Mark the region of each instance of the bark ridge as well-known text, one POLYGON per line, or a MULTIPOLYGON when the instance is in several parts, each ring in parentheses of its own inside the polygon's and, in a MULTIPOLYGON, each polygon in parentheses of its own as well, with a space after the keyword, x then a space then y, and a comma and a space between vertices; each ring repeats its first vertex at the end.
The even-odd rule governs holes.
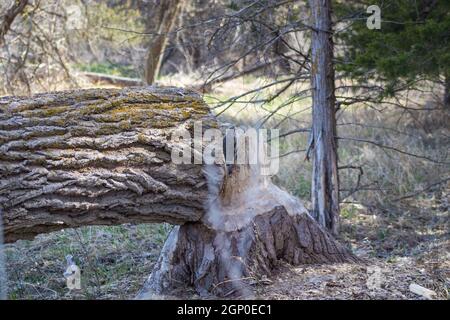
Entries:
POLYGON ((173 145, 170 138, 173 132, 179 128, 193 129, 193 121, 202 120, 204 127, 216 125, 208 107, 197 93, 176 88, 137 87, 125 89, 100 89, 78 90, 40 94, 30 97, 0 97, 0 208, 3 212, 4 233, 6 242, 31 238, 40 233, 86 225, 110 225, 126 223, 165 222, 176 224, 199 220, 204 213, 203 205, 207 196, 207 184, 200 165, 174 165, 171 161, 171 152, 173 145))

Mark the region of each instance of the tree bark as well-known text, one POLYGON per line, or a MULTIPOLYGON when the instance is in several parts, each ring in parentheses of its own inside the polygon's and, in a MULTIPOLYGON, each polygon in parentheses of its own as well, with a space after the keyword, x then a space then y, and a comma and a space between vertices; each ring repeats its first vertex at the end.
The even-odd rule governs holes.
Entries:
POLYGON ((445 82, 444 87, 444 109, 448 111, 450 111, 450 75, 446 75, 444 79, 445 82))
POLYGON ((309 0, 312 17, 312 57, 311 80, 313 105, 312 110, 313 123, 312 128, 313 150, 312 210, 312 214, 319 223, 337 236, 339 228, 339 185, 337 165, 337 149, 335 107, 333 53, 333 48, 331 12, 331 0, 309 0))
POLYGON ((157 29, 157 33, 151 41, 147 54, 145 73, 145 79, 147 84, 153 84, 159 74, 165 49, 168 43, 169 35, 173 28, 176 20, 182 8, 183 1, 179 0, 166 0, 161 2, 159 14, 159 24, 157 29))
POLYGON ((171 160, 172 143, 169 136, 178 128, 184 127, 191 131, 194 120, 202 120, 205 128, 216 123, 200 96, 192 92, 173 88, 133 88, 122 90, 108 89, 80 90, 36 95, 30 98, 0 97, 0 209, 3 213, 4 233, 6 242, 31 238, 38 234, 65 228, 87 225, 107 225, 127 223, 166 222, 177 224, 199 220, 204 212, 204 204, 208 191, 201 165, 174 165, 171 160))

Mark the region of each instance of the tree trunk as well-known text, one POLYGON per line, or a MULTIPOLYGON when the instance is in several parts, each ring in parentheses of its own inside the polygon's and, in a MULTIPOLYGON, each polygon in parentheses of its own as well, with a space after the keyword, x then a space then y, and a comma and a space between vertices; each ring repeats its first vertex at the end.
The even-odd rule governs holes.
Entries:
POLYGON ((181 11, 182 7, 183 1, 179 0, 166 0, 161 2, 159 14, 159 24, 157 29, 157 33, 152 40, 149 47, 147 55, 145 73, 146 84, 153 84, 159 74, 165 49, 168 43, 169 35, 175 24, 176 19, 181 11))
POLYGON ((192 287, 196 293, 205 296, 212 294, 223 297, 252 297, 252 286, 267 281, 282 263, 289 263, 293 265, 344 262, 358 262, 357 258, 338 242, 310 216, 299 200, 274 185, 270 181, 255 175, 243 165, 236 165, 225 178, 218 195, 213 196, 214 201, 209 203, 208 210, 202 221, 190 223, 174 228, 166 241, 157 264, 138 297, 142 299, 153 298, 170 295, 177 295, 187 287, 192 287))
POLYGON ((311 80, 313 106, 312 110, 313 116, 312 134, 313 144, 313 169, 312 192, 312 214, 319 223, 337 236, 339 228, 339 186, 337 164, 337 152, 334 83, 333 48, 331 13, 331 0, 310 0, 310 4, 313 22, 312 27, 312 57, 311 80))
POLYGON ((87 225, 107 225, 127 223, 166 222, 177 224, 199 220, 204 212, 203 206, 208 192, 201 166, 191 165, 176 165, 171 162, 171 134, 180 126, 191 129, 193 121, 202 119, 204 128, 209 123, 215 126, 215 120, 210 116, 208 107, 197 94, 174 88, 149 88, 145 89, 108 90, 102 89, 71 91, 37 95, 30 98, 0 98, 0 208, 3 212, 5 242, 31 238, 38 234, 65 228, 87 225))
POLYGON ((448 111, 450 111, 450 75, 446 75, 444 79, 445 83, 444 86, 444 109, 448 111))
POLYGON ((338 243, 307 214, 290 215, 283 206, 276 206, 272 210, 259 214, 242 228, 232 231, 218 230, 205 224, 196 222, 175 227, 171 232, 165 244, 159 259, 150 277, 138 297, 141 299, 156 298, 160 296, 176 294, 187 287, 191 287, 202 296, 213 294, 221 297, 236 296, 248 298, 252 296, 252 286, 266 281, 282 263, 289 263, 293 265, 348 262, 358 262, 357 258, 350 253, 347 249, 338 243))
POLYGON ((8 242, 63 228, 99 224, 111 225, 124 223, 163 222, 178 224, 168 238, 155 268, 140 295, 142 299, 162 294, 171 294, 181 287, 192 286, 197 294, 226 296, 235 295, 251 296, 251 286, 272 275, 280 263, 302 264, 309 263, 357 262, 356 258, 311 217, 298 199, 272 184, 269 178, 260 175, 256 165, 176 165, 171 160, 171 154, 176 142, 169 138, 179 128, 193 129, 195 121, 201 120, 203 129, 218 126, 207 107, 197 94, 180 89, 147 87, 118 90, 94 89, 42 94, 28 98, 0 97, 0 209, 3 213, 4 239, 8 242))

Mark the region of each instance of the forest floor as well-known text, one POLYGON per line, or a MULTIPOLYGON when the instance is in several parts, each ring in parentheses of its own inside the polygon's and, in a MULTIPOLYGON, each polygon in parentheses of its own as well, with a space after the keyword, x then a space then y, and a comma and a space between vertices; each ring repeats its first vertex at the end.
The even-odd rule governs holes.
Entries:
POLYGON ((435 291, 437 299, 449 299, 450 277, 450 245, 448 212, 449 208, 449 188, 445 191, 429 194, 419 200, 413 200, 390 212, 378 212, 374 210, 361 209, 342 219, 343 225, 342 236, 358 256, 366 260, 365 264, 358 265, 350 264, 293 267, 285 266, 272 284, 261 289, 261 297, 269 299, 424 299, 409 290, 410 283, 415 283, 435 291))
MULTIPOLYGON (((417 199, 405 201, 396 208, 386 211, 365 208, 361 206, 346 205, 342 219, 342 241, 348 244, 357 255, 366 260, 366 264, 354 265, 350 264, 316 265, 296 267, 285 265, 280 267, 276 275, 267 283, 255 286, 255 297, 262 299, 424 299, 409 291, 409 284, 415 283, 435 291, 438 299, 448 299, 450 280, 449 227, 448 222, 450 187, 423 195, 417 199)), ((78 229, 70 229, 39 236, 34 241, 21 241, 6 246, 9 281, 9 298, 14 299, 133 299, 151 271, 170 227, 164 224, 128 225, 110 227, 86 227, 78 229), (73 255, 76 263, 81 269, 82 290, 68 291, 63 275, 66 266, 64 257, 68 254, 73 255)))

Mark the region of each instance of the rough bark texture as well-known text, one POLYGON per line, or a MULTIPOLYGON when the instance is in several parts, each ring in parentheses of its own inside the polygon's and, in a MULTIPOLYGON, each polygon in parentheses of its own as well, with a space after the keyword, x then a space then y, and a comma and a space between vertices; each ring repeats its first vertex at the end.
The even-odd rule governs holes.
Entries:
POLYGON ((204 203, 208 192, 201 165, 176 165, 171 162, 172 143, 170 137, 173 131, 181 127, 191 130, 194 120, 202 120, 205 128, 216 125, 201 97, 194 93, 175 88, 160 88, 148 87, 122 90, 108 89, 81 90, 42 94, 28 98, 12 97, 0 98, 0 208, 3 212, 4 234, 6 242, 33 237, 37 234, 69 227, 99 224, 109 225, 130 222, 167 222, 175 224, 199 220, 204 212, 204 203))
POLYGON ((278 206, 269 211, 259 214, 243 227, 233 231, 218 230, 200 222, 188 223, 173 229, 166 242, 158 262, 142 291, 138 297, 142 299, 155 298, 161 295, 172 295, 191 286, 199 295, 236 296, 250 297, 252 293, 251 286, 267 279, 283 261, 295 265, 321 263, 352 262, 359 261, 347 249, 338 243, 306 213, 290 215, 283 206, 278 206))
POLYGON ((335 108, 333 54, 332 24, 331 17, 331 0, 309 0, 312 16, 312 59, 311 78, 313 109, 313 123, 312 128, 313 150, 312 210, 312 214, 319 223, 336 235, 339 229, 339 185, 337 165, 337 149, 335 108))
POLYGON ((183 2, 182 0, 165 0, 160 3, 159 26, 155 35, 150 44, 147 55, 145 75, 147 85, 148 84, 153 84, 158 76, 160 70, 165 49, 167 45, 169 34, 172 30, 175 24, 176 19, 181 10, 183 2))
POLYGON ((444 104, 444 108, 445 110, 450 111, 450 75, 446 75, 444 79, 445 82, 444 87, 444 100, 443 98, 444 104))

